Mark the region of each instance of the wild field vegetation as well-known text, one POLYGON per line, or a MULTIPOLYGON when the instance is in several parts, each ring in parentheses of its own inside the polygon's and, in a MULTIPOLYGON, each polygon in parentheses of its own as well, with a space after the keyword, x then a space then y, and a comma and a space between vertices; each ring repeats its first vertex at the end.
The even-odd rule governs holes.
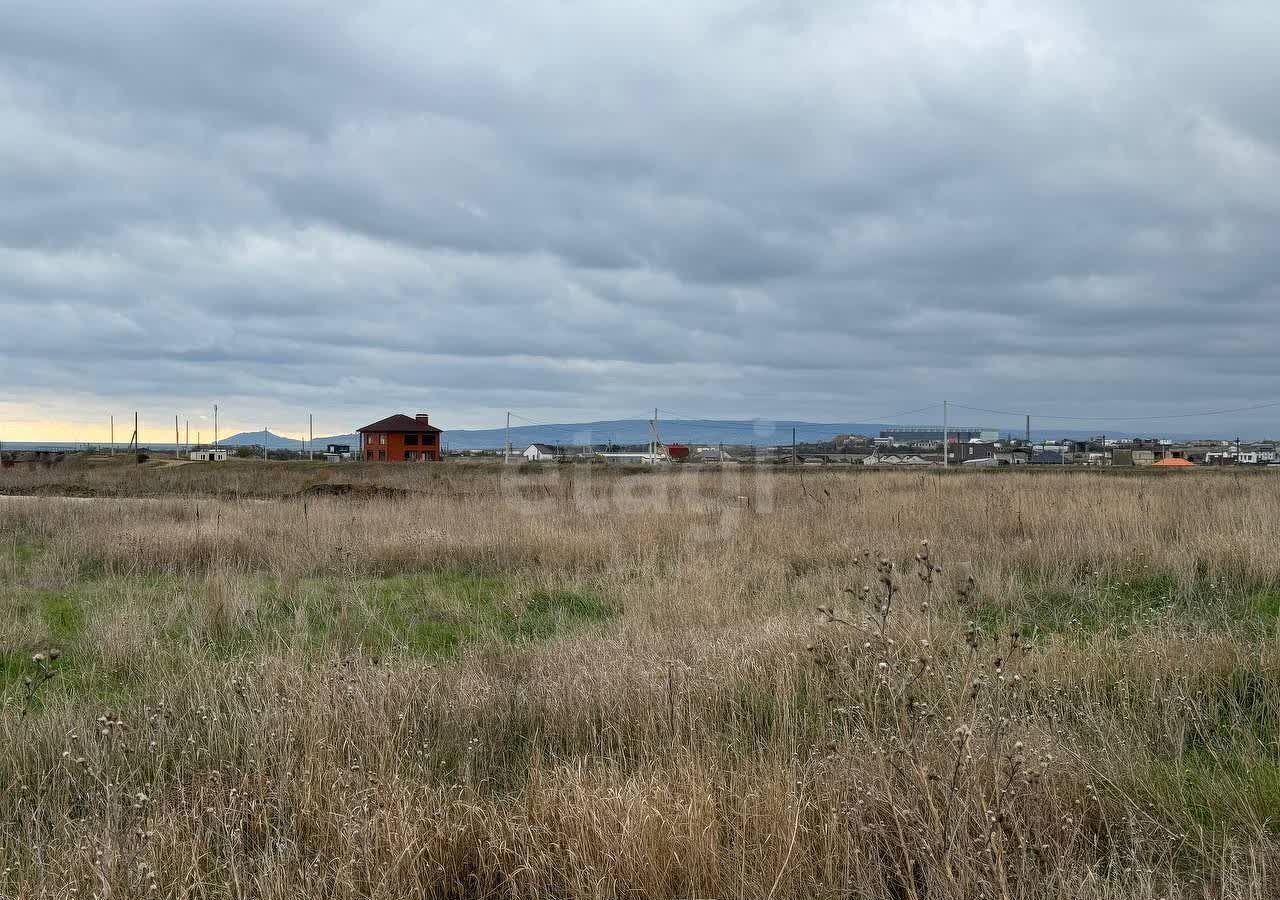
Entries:
POLYGON ((238 463, 225 466, 62 468, 0 471, 0 493, 93 494, 98 498, 0 497, 0 896, 600 898, 1265 898, 1280 895, 1280 629, 1280 479, 1202 472, 1133 477, 1051 472, 724 472, 637 474, 556 468, 543 475, 487 469, 238 463), (343 480, 360 489, 307 489, 343 480))

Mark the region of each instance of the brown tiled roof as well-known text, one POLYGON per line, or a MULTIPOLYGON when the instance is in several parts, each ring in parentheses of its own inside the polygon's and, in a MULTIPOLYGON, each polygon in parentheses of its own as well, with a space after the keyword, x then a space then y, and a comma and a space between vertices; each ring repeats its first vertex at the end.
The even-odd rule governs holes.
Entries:
POLYGON ((359 433, 375 432, 442 433, 442 429, 419 421, 412 417, 401 414, 396 414, 383 419, 358 429, 359 433))

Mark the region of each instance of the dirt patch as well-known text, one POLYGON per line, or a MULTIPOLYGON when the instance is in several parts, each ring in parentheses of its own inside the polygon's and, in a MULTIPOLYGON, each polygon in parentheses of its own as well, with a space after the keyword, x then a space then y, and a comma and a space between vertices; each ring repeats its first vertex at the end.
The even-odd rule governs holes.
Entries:
POLYGON ((299 492, 299 496, 308 497, 339 497, 359 499, 401 499, 417 496, 419 492, 398 488, 377 485, 342 483, 322 483, 311 485, 299 492))
POLYGON ((100 496, 100 492, 93 487, 81 484, 54 484, 37 485, 27 488, 16 488, 12 490, 0 489, 0 493, 8 495, 26 495, 44 497, 92 498, 100 496))

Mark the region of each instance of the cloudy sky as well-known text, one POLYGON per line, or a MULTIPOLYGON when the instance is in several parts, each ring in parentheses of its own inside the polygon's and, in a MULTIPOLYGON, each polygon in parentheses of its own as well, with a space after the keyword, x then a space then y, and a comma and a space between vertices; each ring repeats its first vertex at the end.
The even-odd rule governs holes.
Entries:
MULTIPOLYGON (((427 410, 445 428, 500 426, 508 408, 535 422, 637 417, 656 406, 691 415, 855 420, 948 399, 975 406, 1064 415, 1158 415, 1280 401, 1280 103, 1280 4, 1274 0, 1011 2, 769 0, 263 3, 259 1, 75 3, 7 2, 0 24, 0 439, 99 439, 137 408, 159 438, 177 414, 197 425, 218 401, 225 426, 301 434, 311 411, 319 434, 345 431, 390 412, 427 410)), ((1280 408, 1178 421, 1178 426, 1280 434, 1280 408)))

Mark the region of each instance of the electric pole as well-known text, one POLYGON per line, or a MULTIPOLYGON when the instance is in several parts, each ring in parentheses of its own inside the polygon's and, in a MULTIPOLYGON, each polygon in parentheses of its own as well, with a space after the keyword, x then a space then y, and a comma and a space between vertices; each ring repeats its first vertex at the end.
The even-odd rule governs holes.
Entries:
POLYGON ((179 418, 176 414, 174 418, 175 422, 175 460, 180 458, 181 451, 179 423, 179 418))
POLYGON ((114 456, 115 447, 114 432, 114 416, 110 415, 110 442, 111 448, 110 455, 114 456))
POLYGON ((214 448, 217 449, 219 445, 218 444, 218 405, 214 403, 214 433, 213 440, 214 448))
POLYGON ((309 414, 309 426, 308 449, 308 458, 311 462, 314 458, 313 444, 314 438, 314 427, 313 414, 309 414))
POLYGON ((795 427, 793 427, 792 444, 792 465, 795 466, 799 465, 797 446, 797 431, 795 427))
POLYGON ((510 461, 511 451, 510 426, 511 413, 507 410, 506 419, 506 433, 505 442, 504 465, 508 465, 510 461))
POLYGON ((948 421, 949 401, 943 400, 943 439, 942 443, 944 468, 949 467, 948 436, 948 421))

